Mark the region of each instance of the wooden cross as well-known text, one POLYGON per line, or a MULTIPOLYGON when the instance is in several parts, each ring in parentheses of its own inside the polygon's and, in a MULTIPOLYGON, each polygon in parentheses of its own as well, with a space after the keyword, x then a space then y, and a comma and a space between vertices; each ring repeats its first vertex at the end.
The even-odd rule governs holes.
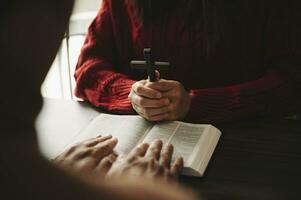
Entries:
POLYGON ((153 82, 157 81, 155 70, 162 69, 169 69, 170 67, 170 63, 168 62, 163 62, 153 61, 151 55, 151 49, 149 48, 145 48, 144 51, 144 56, 145 60, 143 61, 139 61, 135 60, 131 61, 131 68, 136 69, 146 69, 148 74, 149 81, 153 82))

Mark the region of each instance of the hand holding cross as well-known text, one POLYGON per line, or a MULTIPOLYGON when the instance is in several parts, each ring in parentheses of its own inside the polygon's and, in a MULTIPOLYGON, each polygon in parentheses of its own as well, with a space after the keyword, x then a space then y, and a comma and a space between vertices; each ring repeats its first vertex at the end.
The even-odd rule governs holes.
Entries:
POLYGON ((170 64, 169 62, 165 62, 153 61, 151 55, 151 48, 145 48, 144 51, 144 56, 145 60, 143 61, 139 61, 135 60, 131 61, 131 68, 136 69, 146 69, 148 74, 148 77, 150 82, 154 82, 157 81, 156 75, 155 74, 155 70, 160 69, 168 69, 170 68, 170 64))
POLYGON ((144 49, 144 53, 145 61, 131 61, 131 67, 134 69, 146 69, 148 73, 149 80, 140 80, 133 84, 129 96, 129 100, 131 103, 134 110, 141 116, 146 119, 150 121, 175 120, 180 120, 184 118, 188 112, 190 105, 191 97, 180 82, 172 80, 163 80, 165 79, 157 80, 155 69, 169 69, 170 63, 168 62, 153 62, 151 55, 151 49, 149 48, 144 49))

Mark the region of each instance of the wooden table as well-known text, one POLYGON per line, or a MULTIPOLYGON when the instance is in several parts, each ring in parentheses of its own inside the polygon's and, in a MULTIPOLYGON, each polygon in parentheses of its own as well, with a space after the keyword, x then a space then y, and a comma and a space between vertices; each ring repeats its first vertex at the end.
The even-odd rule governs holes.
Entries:
MULTIPOLYGON (((201 178, 183 177, 180 178, 181 183, 192 188, 207 199, 222 200, 229 199, 233 200, 238 199, 301 199, 300 191, 301 187, 299 180, 301 177, 301 120, 281 119, 256 119, 252 120, 227 124, 217 125, 222 131, 222 136, 206 171, 205 176, 201 178)), ((40 146, 45 156, 50 157, 55 155, 65 147, 83 127, 85 127, 99 112, 86 104, 73 101, 55 100, 45 99, 43 110, 39 116, 36 124, 40 146)))

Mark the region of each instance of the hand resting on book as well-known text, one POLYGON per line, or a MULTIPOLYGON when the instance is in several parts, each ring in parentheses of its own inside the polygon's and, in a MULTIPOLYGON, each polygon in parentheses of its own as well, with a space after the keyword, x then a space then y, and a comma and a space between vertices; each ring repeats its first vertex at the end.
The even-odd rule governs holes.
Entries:
POLYGON ((133 178, 142 177, 147 181, 154 181, 154 182, 158 180, 166 182, 172 182, 177 179, 183 167, 183 158, 179 157, 171 164, 171 160, 173 152, 173 145, 171 144, 167 145, 162 149, 163 144, 161 140, 156 140, 151 143, 150 147, 147 143, 143 143, 134 148, 128 155, 124 155, 118 156, 117 160, 113 164, 106 177, 110 179, 118 178, 123 177, 133 178))
POLYGON ((166 145, 163 149, 163 144, 161 140, 154 140, 151 144, 143 143, 134 148, 129 154, 116 156, 113 151, 114 148, 117 144, 117 139, 110 136, 99 136, 95 138, 92 138, 76 144, 71 147, 54 159, 54 163, 64 170, 82 175, 92 177, 95 179, 103 179, 103 176, 110 180, 122 177, 133 178, 143 178, 145 181, 154 182, 158 180, 162 182, 172 182, 176 180, 183 168, 183 158, 179 157, 171 164, 171 160, 173 152, 173 144, 166 145))
POLYGON ((117 143, 117 139, 110 136, 100 136, 86 140, 80 143, 76 144, 71 147, 54 159, 55 164, 68 172, 73 172, 80 173, 86 175, 90 175, 94 177, 100 178, 104 176, 110 168, 112 164, 116 159, 116 157, 113 152, 113 150, 117 143))

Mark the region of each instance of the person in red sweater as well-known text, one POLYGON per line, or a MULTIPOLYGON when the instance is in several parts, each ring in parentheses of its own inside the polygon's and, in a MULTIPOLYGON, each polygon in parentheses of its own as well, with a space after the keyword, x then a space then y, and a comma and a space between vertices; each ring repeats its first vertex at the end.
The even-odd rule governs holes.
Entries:
POLYGON ((112 113, 125 114, 132 114, 137 113, 150 121, 173 120, 181 120, 193 122, 212 123, 237 120, 260 116, 286 116, 299 112, 301 107, 301 54, 300 3, 296 0, 283 1, 259 0, 228 1, 208 0, 164 0, 103 0, 102 6, 97 16, 91 24, 76 67, 75 77, 77 83, 75 91, 76 95, 94 105, 112 113), (160 71, 161 79, 153 84, 147 80, 145 71, 138 71, 130 68, 130 60, 143 60, 143 48, 151 47, 154 60, 171 62, 171 70, 160 71))

